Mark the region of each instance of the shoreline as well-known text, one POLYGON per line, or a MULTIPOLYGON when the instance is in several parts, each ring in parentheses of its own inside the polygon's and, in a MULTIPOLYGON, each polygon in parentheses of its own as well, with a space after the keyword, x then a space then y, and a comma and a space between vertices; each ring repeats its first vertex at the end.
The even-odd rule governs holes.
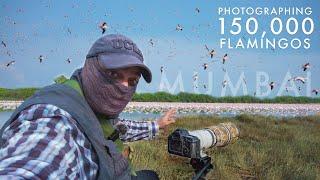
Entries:
MULTIPOLYGON (((171 108, 176 108, 178 113, 205 113, 216 114, 218 115, 222 113, 236 114, 241 113, 260 114, 264 115, 273 114, 281 116, 287 114, 295 116, 304 115, 302 116, 311 115, 315 115, 320 113, 320 104, 288 104, 256 103, 197 103, 175 102, 129 102, 123 112, 133 112, 156 113, 162 113, 166 111, 171 108)), ((0 111, 8 111, 13 110, 20 105, 24 101, 0 101, 0 111)))

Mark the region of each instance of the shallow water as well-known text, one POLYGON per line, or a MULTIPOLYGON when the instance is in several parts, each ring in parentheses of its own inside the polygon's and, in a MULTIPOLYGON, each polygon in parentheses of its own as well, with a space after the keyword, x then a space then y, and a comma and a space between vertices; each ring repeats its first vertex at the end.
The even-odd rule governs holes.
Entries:
MULTIPOLYGON (((162 115, 158 113, 143 113, 135 112, 127 113, 129 112, 125 112, 120 114, 120 118, 124 119, 137 120, 137 121, 149 119, 155 119, 160 117, 162 115)), ((8 120, 13 112, 14 111, 3 111, 5 112, 0 112, 0 127, 2 127, 4 123, 8 120)))

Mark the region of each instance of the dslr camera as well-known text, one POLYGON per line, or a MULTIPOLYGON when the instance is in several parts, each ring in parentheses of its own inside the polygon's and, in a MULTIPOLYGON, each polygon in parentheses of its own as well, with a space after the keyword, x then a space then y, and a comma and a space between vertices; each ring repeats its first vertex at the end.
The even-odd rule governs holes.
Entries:
POLYGON ((227 123, 221 123, 215 126, 211 126, 200 130, 190 131, 181 128, 177 129, 169 135, 168 140, 168 153, 188 158, 191 158, 190 163, 195 171, 195 175, 192 179, 203 179, 208 172, 213 169, 213 165, 211 163, 211 157, 208 156, 202 151, 209 148, 217 147, 221 147, 225 146, 234 142, 238 139, 239 135, 239 130, 234 123, 229 122, 227 123))

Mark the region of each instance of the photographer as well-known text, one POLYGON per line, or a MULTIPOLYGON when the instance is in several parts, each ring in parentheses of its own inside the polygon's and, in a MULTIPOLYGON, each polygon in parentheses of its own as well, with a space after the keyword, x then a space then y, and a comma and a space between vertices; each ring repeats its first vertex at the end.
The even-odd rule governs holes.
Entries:
POLYGON ((152 76, 148 67, 144 65, 142 53, 130 39, 121 35, 107 35, 97 40, 90 49, 83 68, 75 71, 70 79, 60 84, 56 84, 44 87, 22 103, 15 111, 0 131, 1 142, 0 157, 0 178, 27 179, 158 179, 158 175, 152 171, 144 170, 132 173, 128 160, 123 154, 124 147, 118 136, 124 141, 133 141, 154 138, 158 130, 174 122, 174 109, 168 112, 156 122, 138 122, 118 119, 119 115, 131 99, 136 90, 141 74, 148 83, 151 83, 152 76), (125 125, 126 131, 119 134, 120 130, 116 128, 125 125))

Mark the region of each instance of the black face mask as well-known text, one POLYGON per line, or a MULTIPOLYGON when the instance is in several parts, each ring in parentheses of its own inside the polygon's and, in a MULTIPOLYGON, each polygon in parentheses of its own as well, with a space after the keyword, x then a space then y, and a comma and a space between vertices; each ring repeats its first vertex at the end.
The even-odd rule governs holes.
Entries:
POLYGON ((80 82, 86 99, 88 103, 91 107, 94 112, 105 116, 109 118, 116 118, 122 112, 125 107, 131 100, 137 86, 128 86, 130 87, 125 86, 111 78, 106 72, 106 69, 101 65, 96 57, 86 59, 85 64, 81 71, 81 78, 80 82))

